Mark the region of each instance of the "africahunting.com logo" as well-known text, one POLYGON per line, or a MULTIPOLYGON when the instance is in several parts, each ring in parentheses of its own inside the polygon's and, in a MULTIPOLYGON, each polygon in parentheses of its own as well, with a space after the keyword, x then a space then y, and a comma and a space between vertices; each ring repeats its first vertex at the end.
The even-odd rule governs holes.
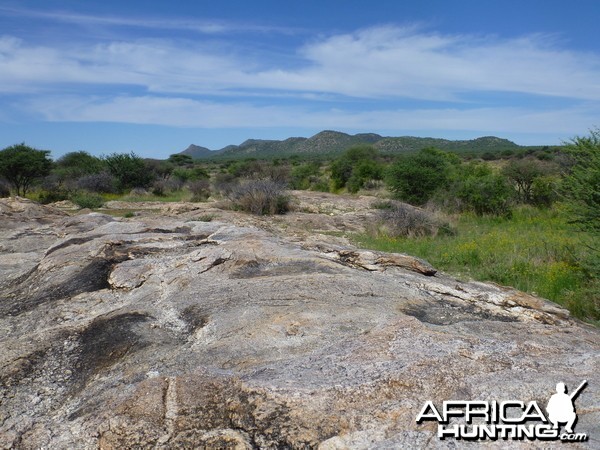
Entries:
POLYGON ((437 408, 432 401, 426 401, 416 419, 418 424, 428 421, 438 422, 437 434, 440 439, 489 440, 537 440, 586 441, 589 437, 584 433, 575 433, 574 429, 577 419, 574 401, 588 382, 584 380, 572 393, 568 395, 565 383, 556 384, 556 393, 551 396, 546 406, 544 413, 536 401, 526 402, 514 400, 500 402, 492 401, 444 401, 441 408, 437 408), (560 430, 563 423, 564 429, 560 430))

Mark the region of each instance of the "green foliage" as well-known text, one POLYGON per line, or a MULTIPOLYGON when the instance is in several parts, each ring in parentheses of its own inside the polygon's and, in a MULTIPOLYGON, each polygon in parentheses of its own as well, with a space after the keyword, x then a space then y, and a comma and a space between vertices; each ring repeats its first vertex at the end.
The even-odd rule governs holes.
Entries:
POLYGON ((483 215, 487 214, 499 216, 509 216, 511 213, 512 200, 514 195, 511 187, 503 176, 491 173, 485 175, 475 176, 471 176, 463 180, 456 189, 455 194, 458 199, 462 202, 461 209, 474 211, 477 215, 483 215))
POLYGON ((395 197, 414 205, 423 205, 434 195, 436 191, 449 185, 457 161, 455 156, 432 148, 428 148, 414 154, 403 156, 389 168, 386 177, 388 187, 395 197))
POLYGON ((138 187, 141 188, 148 188, 152 183, 154 179, 154 175, 146 166, 143 159, 133 153, 127 154, 122 154, 114 153, 104 158, 104 160, 109 169, 110 173, 116 178, 119 190, 122 191, 138 187))
POLYGON ((558 192, 560 188, 560 178, 553 176, 541 176, 534 179, 531 188, 531 199, 530 201, 532 205, 543 207, 550 207, 558 198, 558 192))
POLYGON ((186 168, 175 168, 172 173, 172 177, 182 182, 196 181, 206 179, 210 177, 207 171, 203 167, 197 166, 198 167, 186 168))
POLYGON ((550 299, 568 308, 574 316, 600 324, 600 278, 592 265, 600 266, 599 260, 590 247, 595 237, 589 233, 573 233, 565 214, 556 209, 543 209, 521 206, 515 209, 511 219, 489 216, 478 216, 466 213, 459 216, 456 234, 412 238, 365 235, 358 238, 363 247, 384 251, 406 253, 426 259, 436 268, 462 278, 471 278, 482 281, 490 281, 509 286, 550 299))
POLYGON ((49 158, 49 151, 37 150, 22 143, 5 148, 0 153, 0 176, 5 178, 14 188, 18 196, 25 195, 31 187, 33 182, 49 174, 52 167, 52 162, 49 158))
POLYGON ((244 160, 235 162, 228 167, 228 172, 235 177, 240 178, 254 178, 261 177, 264 171, 264 167, 263 167, 265 163, 254 159, 248 159, 244 160))
POLYGON ((510 181, 514 183, 516 189, 519 197, 522 202, 531 204, 533 199, 533 193, 532 191, 535 180, 545 175, 549 172, 548 168, 539 161, 534 159, 526 158, 528 159, 513 160, 504 168, 502 172, 510 181))
POLYGON ((383 168, 381 164, 375 160, 363 159, 356 164, 352 171, 352 174, 346 184, 348 191, 352 193, 358 192, 361 188, 365 187, 366 183, 371 180, 381 180, 383 177, 383 168))
POLYGON ((71 152, 64 155, 56 161, 56 171, 62 180, 68 179, 75 180, 86 175, 99 173, 106 169, 104 163, 101 159, 94 156, 84 151, 77 151, 75 152, 71 152))
POLYGON ((514 202, 513 200, 515 192, 513 188, 505 177, 495 172, 489 164, 477 162, 470 162, 462 165, 455 166, 452 174, 450 183, 443 189, 437 191, 432 201, 450 213, 473 212, 478 215, 509 216, 514 202))
POLYGON ((320 170, 319 163, 306 163, 293 167, 290 174, 290 180, 289 185, 291 189, 306 190, 310 189, 312 184, 317 180, 320 170))
POLYGON ((370 180, 380 180, 383 176, 383 169, 381 164, 378 160, 378 151, 373 147, 369 145, 358 145, 350 148, 339 158, 334 161, 331 165, 331 178, 334 189, 340 189, 346 186, 350 192, 355 193, 360 189, 370 180))
POLYGON ((170 155, 167 161, 175 166, 189 166, 193 165, 194 162, 192 157, 186 154, 173 154, 171 155, 170 155))
POLYGON ((492 152, 486 152, 481 155, 481 158, 486 161, 492 161, 498 159, 498 155, 492 152))
POLYGON ((575 222, 587 229, 596 232, 600 232, 600 129, 590 131, 590 136, 574 138, 571 143, 567 145, 565 150, 575 163, 571 168, 570 172, 563 181, 564 193, 569 201, 575 222))
POLYGON ((68 191, 61 189, 43 189, 39 191, 37 200, 43 204, 47 204, 56 202, 66 200, 70 198, 70 194, 68 191))
POLYGON ((103 206, 104 202, 103 198, 97 194, 85 192, 81 192, 71 197, 71 201, 77 205, 81 208, 97 209, 103 206))

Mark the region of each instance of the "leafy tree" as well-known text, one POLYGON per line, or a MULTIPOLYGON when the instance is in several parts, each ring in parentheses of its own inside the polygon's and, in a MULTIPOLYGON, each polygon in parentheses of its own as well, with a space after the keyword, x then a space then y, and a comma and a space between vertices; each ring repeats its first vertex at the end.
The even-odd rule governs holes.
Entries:
POLYGON ((105 163, 108 167, 110 172, 117 180, 120 191, 137 187, 144 188, 149 187, 154 180, 154 174, 147 168, 143 159, 132 152, 129 154, 122 154, 114 153, 104 158, 105 163))
POLYGON ((49 158, 49 151, 41 150, 37 150, 22 143, 5 148, 0 153, 0 176, 3 176, 14 188, 18 196, 26 194, 35 180, 43 177, 49 174, 52 167, 52 162, 49 158))
POLYGON ((335 189, 347 187, 350 192, 356 192, 368 181, 372 179, 380 180, 383 175, 382 165, 378 162, 378 152, 373 146, 367 145, 358 145, 348 149, 345 153, 331 164, 331 177, 335 189))
POLYGON ((176 166, 190 166, 194 163, 193 159, 190 155, 184 154, 173 154, 168 157, 168 162, 176 166))
POLYGON ((398 198, 412 204, 421 205, 427 202, 434 194, 438 190, 449 185, 454 168, 457 163, 457 156, 432 148, 426 148, 414 154, 403 156, 388 169, 386 180, 389 188, 394 194, 398 198))
POLYGON ((228 171, 233 175, 238 178, 251 178, 256 179, 265 177, 265 163, 257 160, 253 158, 243 160, 234 162, 229 166, 228 171))
POLYGON ((549 172, 547 167, 540 162, 533 159, 522 159, 520 160, 512 160, 503 170, 503 174, 514 183, 519 196, 522 201, 526 203, 533 203, 533 188, 535 180, 545 175, 549 172))
POLYGON ((575 216, 575 222, 580 224, 586 229, 596 232, 600 232, 600 128, 591 131, 589 136, 575 138, 567 144, 565 150, 575 162, 563 182, 565 196, 571 201, 570 205, 575 216))
POLYGON ((182 182, 192 181, 196 181, 210 178, 210 176, 206 169, 202 167, 197 166, 192 168, 175 168, 172 173, 172 176, 176 179, 182 182))
POLYGON ((95 174, 105 170, 105 166, 102 160, 84 151, 68 152, 56 161, 57 170, 63 177, 67 177, 71 179, 76 179, 86 175, 95 174))

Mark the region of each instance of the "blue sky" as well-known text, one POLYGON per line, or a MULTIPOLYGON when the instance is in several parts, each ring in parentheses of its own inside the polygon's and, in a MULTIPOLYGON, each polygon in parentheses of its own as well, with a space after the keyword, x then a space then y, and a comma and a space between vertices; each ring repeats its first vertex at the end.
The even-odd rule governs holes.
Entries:
POLYGON ((85 150, 95 154, 133 151, 143 156, 163 158, 193 143, 215 149, 251 138, 275 139, 312 135, 326 128, 352 133, 371 132, 393 136, 413 135, 460 139, 494 135, 525 145, 558 144, 600 126, 600 3, 596 0, 538 0, 304 1, 84 1, 32 1, 0 0, 0 148, 20 142, 52 151, 55 158, 68 151, 85 150))

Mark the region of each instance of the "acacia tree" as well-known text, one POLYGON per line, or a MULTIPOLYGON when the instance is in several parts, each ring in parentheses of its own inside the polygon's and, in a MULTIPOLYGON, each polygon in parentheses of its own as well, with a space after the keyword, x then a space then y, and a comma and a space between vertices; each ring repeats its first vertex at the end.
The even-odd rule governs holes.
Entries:
POLYGON ((535 181, 548 173, 548 169, 539 162, 532 159, 523 159, 521 160, 511 161, 503 170, 503 174, 514 183, 518 194, 522 201, 526 203, 532 203, 533 195, 533 189, 535 181))
POLYGON ((101 159, 92 155, 85 151, 76 151, 67 153, 57 160, 56 163, 57 169, 62 178, 76 179, 86 175, 99 173, 105 170, 105 165, 101 159))
POLYGON ((570 173, 565 177, 563 185, 566 197, 571 201, 570 205, 575 216, 575 221, 591 231, 600 232, 600 129, 590 131, 590 135, 585 137, 576 137, 566 147, 566 152, 574 159, 575 163, 571 168, 570 173))
POLYGON ((129 154, 122 154, 114 153, 104 158, 104 161, 110 172, 117 180, 120 190, 130 189, 138 187, 143 188, 149 187, 154 179, 154 175, 147 167, 143 159, 132 152, 129 154))
POLYGON ((34 181, 49 174, 52 167, 52 162, 49 158, 49 151, 42 150, 38 150, 21 143, 6 148, 0 152, 0 176, 4 177, 14 188, 18 196, 25 195, 29 190, 34 181))

